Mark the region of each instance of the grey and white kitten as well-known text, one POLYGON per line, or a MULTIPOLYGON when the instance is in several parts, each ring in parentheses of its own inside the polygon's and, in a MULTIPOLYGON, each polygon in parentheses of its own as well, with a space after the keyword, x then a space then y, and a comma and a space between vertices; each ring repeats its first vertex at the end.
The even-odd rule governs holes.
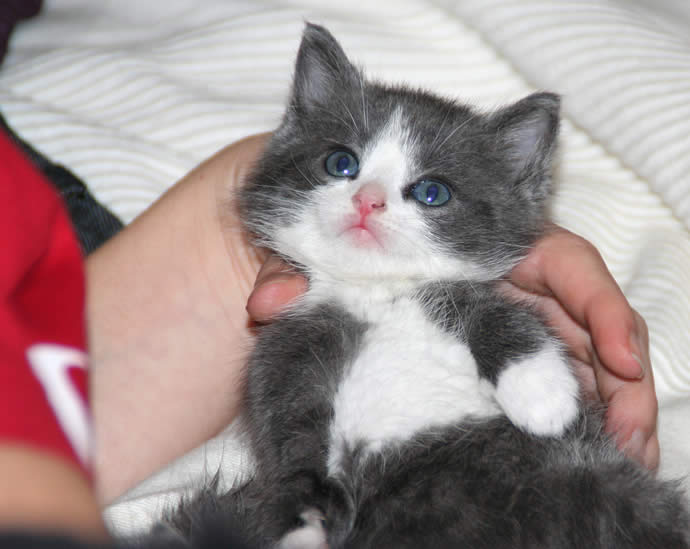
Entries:
POLYGON ((285 115, 240 198, 246 224, 261 244, 277 252, 309 276, 309 292, 275 322, 262 328, 247 373, 246 418, 257 469, 249 482, 222 495, 210 490, 182 507, 172 523, 186 537, 203 528, 204 521, 227 520, 238 527, 252 548, 350 548, 679 548, 690 546, 689 519, 679 492, 621 455, 602 430, 601 414, 580 401, 578 384, 559 341, 535 311, 500 294, 496 284, 523 257, 544 229, 559 119, 559 98, 551 93, 537 93, 490 114, 419 91, 370 82, 353 66, 329 31, 308 24, 298 54, 292 96, 285 115))

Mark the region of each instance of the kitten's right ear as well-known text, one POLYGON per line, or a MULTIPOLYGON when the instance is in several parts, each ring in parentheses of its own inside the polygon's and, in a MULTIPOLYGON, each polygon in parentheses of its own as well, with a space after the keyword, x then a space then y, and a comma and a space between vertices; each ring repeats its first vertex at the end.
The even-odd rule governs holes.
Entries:
POLYGON ((500 110, 493 116, 492 121, 496 135, 496 143, 510 171, 510 181, 534 196, 544 196, 548 193, 550 184, 550 173, 553 154, 556 147, 559 123, 560 97, 552 93, 538 92, 530 95, 515 103, 500 110))
POLYGON ((293 86, 292 97, 293 108, 309 111, 315 107, 323 106, 329 103, 330 98, 341 93, 346 89, 359 81, 360 74, 356 67, 349 61, 341 46, 327 29, 318 25, 307 23, 298 52, 293 86))

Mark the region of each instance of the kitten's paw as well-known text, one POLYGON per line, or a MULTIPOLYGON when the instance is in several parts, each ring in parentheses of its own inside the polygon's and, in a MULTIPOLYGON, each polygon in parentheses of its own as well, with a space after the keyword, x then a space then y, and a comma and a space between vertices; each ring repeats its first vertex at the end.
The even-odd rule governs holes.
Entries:
POLYGON ((328 549, 326 534, 324 527, 324 516, 316 509, 312 508, 306 510, 299 515, 303 523, 300 527, 287 533, 279 542, 276 549, 328 549))
POLYGON ((510 363, 498 378, 495 397, 510 420, 519 427, 533 434, 543 436, 559 436, 578 416, 579 404, 578 394, 579 390, 578 381, 563 355, 555 344, 550 344, 537 353, 523 359, 510 363))

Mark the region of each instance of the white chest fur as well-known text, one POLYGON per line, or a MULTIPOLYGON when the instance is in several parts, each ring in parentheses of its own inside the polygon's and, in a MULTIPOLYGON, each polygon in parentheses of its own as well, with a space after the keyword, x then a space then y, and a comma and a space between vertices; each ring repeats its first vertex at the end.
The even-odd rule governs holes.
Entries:
POLYGON ((475 362, 467 346, 429 321, 421 307, 415 300, 405 297, 391 301, 374 295, 375 291, 359 289, 353 293, 345 292, 340 297, 348 311, 368 324, 362 347, 338 386, 334 400, 335 416, 330 428, 329 470, 332 474, 339 470, 343 451, 361 443, 367 451, 377 451, 387 444, 408 439, 420 432, 449 425, 468 415, 487 417, 499 413, 499 409, 478 378, 475 362))

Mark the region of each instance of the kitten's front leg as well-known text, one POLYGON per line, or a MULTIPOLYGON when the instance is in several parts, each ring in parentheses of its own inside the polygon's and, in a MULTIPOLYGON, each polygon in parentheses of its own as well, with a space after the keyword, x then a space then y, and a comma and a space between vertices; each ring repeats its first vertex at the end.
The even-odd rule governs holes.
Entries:
POLYGON ((520 304, 509 302, 494 294, 483 300, 472 309, 470 321, 465 324, 465 331, 469 345, 478 365, 480 375, 490 381, 495 387, 494 397, 511 421, 520 428, 538 436, 559 436, 572 424, 579 412, 579 384, 560 342, 550 332, 536 312, 520 304))
POLYGON ((550 436, 558 436, 570 425, 577 416, 579 411, 578 395, 579 389, 578 383, 562 351, 552 342, 545 342, 543 349, 523 358, 508 361, 499 375, 496 384, 495 398, 512 422, 535 435, 550 436))

